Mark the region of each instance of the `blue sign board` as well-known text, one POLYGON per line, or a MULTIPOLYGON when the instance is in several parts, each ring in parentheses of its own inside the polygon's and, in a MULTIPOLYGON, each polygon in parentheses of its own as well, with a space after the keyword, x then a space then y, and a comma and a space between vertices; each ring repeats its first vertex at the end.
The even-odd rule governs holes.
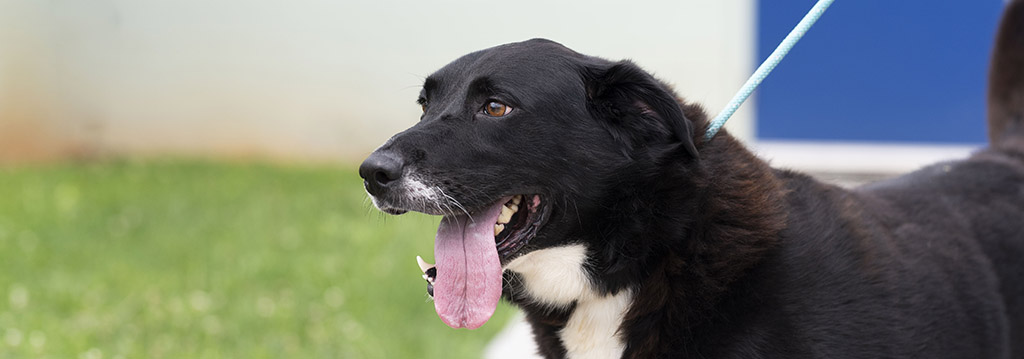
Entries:
MULTIPOLYGON (((872 141, 950 143, 985 143, 985 100, 987 71, 994 33, 1004 2, 1000 0, 837 0, 760 87, 757 96, 757 138, 765 140, 806 141, 872 141)), ((760 1, 758 13, 758 63, 765 58, 814 3, 810 0, 796 1, 760 1)))

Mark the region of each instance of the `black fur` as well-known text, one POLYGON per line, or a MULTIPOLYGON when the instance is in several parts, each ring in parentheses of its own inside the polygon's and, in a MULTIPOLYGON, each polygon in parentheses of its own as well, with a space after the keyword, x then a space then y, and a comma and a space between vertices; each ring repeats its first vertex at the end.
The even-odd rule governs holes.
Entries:
MULTIPOLYGON (((584 243, 589 250, 587 268, 594 285, 605 295, 629 289, 635 293, 619 333, 625 344, 624 358, 1024 358, 1024 147, 1020 136, 1001 129, 1021 127, 1021 107, 1002 109, 1018 117, 1001 117, 995 136, 1002 142, 963 161, 936 164, 903 177, 852 190, 822 184, 802 174, 770 168, 724 131, 708 142, 702 137, 709 121, 701 108, 677 99, 669 88, 630 62, 613 62, 582 55, 548 40, 532 40, 479 51, 458 59, 428 78, 421 99, 426 109, 420 123, 391 139, 359 169, 375 199, 397 213, 408 209, 440 214, 442 206, 402 202, 402 190, 388 186, 398 176, 413 174, 441 189, 468 212, 478 210, 509 194, 539 194, 551 209, 549 219, 525 248, 501 260, 505 263, 530 251, 572 243, 584 243), (479 110, 494 99, 514 108, 506 117, 489 117, 479 110)), ((543 355, 552 359, 567 356, 558 335, 575 308, 553 309, 529 301, 515 273, 506 272, 504 297, 524 309, 543 355)), ((1019 81, 996 90, 992 97, 1024 89, 1019 81)), ((1014 30, 1015 47, 999 53, 1022 53, 1020 31, 1014 30)), ((1018 61, 1002 70, 1019 74, 1024 65, 1018 61)), ((1018 18, 1024 10, 1019 1, 1012 5, 1018 18)))

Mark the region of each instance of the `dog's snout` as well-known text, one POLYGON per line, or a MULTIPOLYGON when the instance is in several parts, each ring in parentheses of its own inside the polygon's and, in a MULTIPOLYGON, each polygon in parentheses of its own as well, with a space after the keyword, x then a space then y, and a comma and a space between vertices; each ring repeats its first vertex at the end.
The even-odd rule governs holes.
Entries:
POLYGON ((403 170, 404 164, 400 156, 392 153, 381 151, 375 151, 363 162, 359 168, 359 174, 364 180, 367 189, 371 194, 376 195, 401 178, 403 170))

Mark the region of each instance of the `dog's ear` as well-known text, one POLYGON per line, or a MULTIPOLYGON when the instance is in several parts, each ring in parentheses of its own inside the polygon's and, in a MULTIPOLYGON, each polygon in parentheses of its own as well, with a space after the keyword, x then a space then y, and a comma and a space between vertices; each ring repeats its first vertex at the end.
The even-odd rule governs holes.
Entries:
POLYGON ((693 139, 693 123, 686 118, 678 101, 672 92, 662 83, 630 61, 623 61, 606 65, 589 67, 586 78, 589 109, 595 117, 603 121, 613 137, 623 142, 630 148, 664 142, 666 138, 673 142, 678 142, 688 154, 697 160, 698 156, 693 139))

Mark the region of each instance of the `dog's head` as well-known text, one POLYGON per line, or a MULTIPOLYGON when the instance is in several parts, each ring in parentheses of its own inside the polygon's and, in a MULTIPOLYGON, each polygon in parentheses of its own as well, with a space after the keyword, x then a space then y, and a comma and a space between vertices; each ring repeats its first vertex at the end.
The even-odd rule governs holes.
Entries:
POLYGON ((498 46, 463 56, 428 77, 418 99, 424 111, 417 124, 391 138, 365 160, 358 170, 376 206, 391 215, 412 211, 444 216, 435 241, 436 279, 432 278, 436 309, 446 323, 454 327, 477 327, 489 318, 501 293, 501 266, 522 254, 568 242, 579 227, 597 221, 608 203, 606 195, 623 182, 622 175, 649 176, 638 163, 656 162, 668 156, 696 160, 698 156, 694 142, 694 125, 687 118, 670 89, 629 61, 613 62, 583 55, 548 40, 532 40, 498 46))

